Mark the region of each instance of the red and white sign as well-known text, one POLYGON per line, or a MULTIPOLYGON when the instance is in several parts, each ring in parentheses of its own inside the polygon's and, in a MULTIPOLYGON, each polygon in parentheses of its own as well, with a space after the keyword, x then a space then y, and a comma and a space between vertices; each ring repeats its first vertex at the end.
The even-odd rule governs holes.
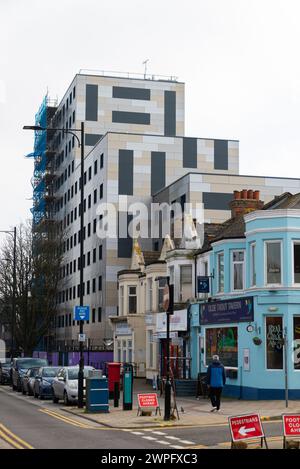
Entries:
POLYGON ((283 424, 284 436, 287 437, 293 437, 297 436, 300 437, 300 414, 286 414, 282 416, 283 420, 283 424))
POLYGON ((138 406, 141 408, 157 408, 159 407, 157 395, 156 393, 144 393, 142 394, 137 394, 138 400, 138 406))
POLYGON ((229 417, 229 422, 232 439, 232 441, 236 441, 243 440, 247 439, 260 438, 264 437, 264 433, 261 422, 259 414, 251 414, 229 417))

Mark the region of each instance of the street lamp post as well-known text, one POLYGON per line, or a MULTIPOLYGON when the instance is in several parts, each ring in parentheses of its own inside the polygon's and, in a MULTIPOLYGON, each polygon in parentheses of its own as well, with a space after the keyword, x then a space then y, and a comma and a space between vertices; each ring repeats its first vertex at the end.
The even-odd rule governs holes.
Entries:
POLYGON ((16 253, 17 235, 17 231, 15 226, 13 230, 1 230, 0 232, 3 233, 9 234, 13 236, 13 293, 12 300, 11 323, 11 351, 10 349, 11 358, 15 357, 14 356, 15 340, 14 341, 15 331, 16 308, 16 253))
POLYGON ((170 369, 170 315, 174 315, 174 285, 170 284, 170 279, 167 275, 167 277, 159 277, 155 279, 159 281, 163 279, 167 281, 164 289, 163 298, 163 308, 166 313, 166 373, 165 396, 164 421, 170 420, 171 416, 171 392, 170 369))
MULTIPOLYGON (((60 131, 71 134, 77 139, 78 145, 81 151, 81 185, 80 183, 81 195, 80 228, 80 300, 80 306, 83 306, 84 290, 83 291, 84 269, 84 138, 85 134, 84 125, 82 121, 80 129, 70 129, 35 126, 24 126, 23 130, 46 131, 48 130, 53 131, 60 131), (80 140, 76 133, 76 132, 80 132, 80 140)), ((79 345, 80 357, 79 362, 78 385, 78 408, 83 408, 83 395, 84 373, 83 343, 80 339, 79 345)), ((83 328, 84 320, 79 320, 79 335, 83 334, 83 328)))

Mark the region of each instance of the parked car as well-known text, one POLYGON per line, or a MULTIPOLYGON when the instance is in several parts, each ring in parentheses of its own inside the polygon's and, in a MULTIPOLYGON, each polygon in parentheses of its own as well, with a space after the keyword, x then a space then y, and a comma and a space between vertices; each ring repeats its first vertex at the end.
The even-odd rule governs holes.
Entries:
POLYGON ((52 385, 53 381, 61 368, 59 367, 40 367, 35 379, 33 391, 34 397, 42 399, 47 398, 52 398, 53 393, 52 392, 52 385))
POLYGON ((14 358, 12 366, 12 375, 11 384, 14 390, 21 391, 21 380, 22 376, 26 373, 29 368, 39 367, 48 365, 48 361, 46 359, 34 358, 14 358))
POLYGON ((26 395, 28 392, 28 396, 33 395, 33 389, 35 378, 38 372, 39 368, 29 368, 26 372, 21 378, 21 388, 22 394, 26 395))
MULTIPOLYGON (((79 366, 73 367, 65 367, 60 369, 56 377, 53 381, 52 385, 53 391, 53 403, 58 403, 60 399, 64 401, 65 405, 69 405, 71 403, 77 402, 78 398, 78 378, 79 366)), ((84 366, 84 378, 88 376, 89 371, 96 369, 90 366, 84 366)), ((84 387, 85 385, 85 379, 84 380, 84 387)))
POLYGON ((0 360, 0 383, 1 385, 5 384, 9 384, 11 380, 11 368, 12 364, 11 363, 11 359, 5 359, 5 361, 1 362, 0 360))

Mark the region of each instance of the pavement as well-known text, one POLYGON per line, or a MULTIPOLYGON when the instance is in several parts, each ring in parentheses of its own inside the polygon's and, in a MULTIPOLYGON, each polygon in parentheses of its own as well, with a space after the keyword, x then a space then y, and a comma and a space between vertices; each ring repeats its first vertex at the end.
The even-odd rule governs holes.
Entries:
POLYGON ((276 400, 270 401, 251 401, 223 398, 220 411, 211 413, 211 405, 209 399, 200 397, 199 401, 194 397, 177 397, 177 406, 179 418, 165 422, 163 417, 164 401, 164 397, 160 397, 158 392, 153 390, 151 386, 146 384, 141 380, 136 380, 134 384, 134 393, 133 410, 129 411, 123 411, 122 406, 122 392, 118 409, 113 406, 113 401, 110 401, 110 406, 109 413, 88 413, 84 410, 76 407, 63 408, 64 411, 80 416, 88 420, 113 428, 126 428, 133 429, 157 427, 196 426, 200 425, 207 426, 221 425, 228 424, 228 416, 240 415, 253 412, 257 412, 260 414, 262 421, 277 420, 281 420, 282 413, 287 412, 291 413, 293 412, 300 413, 300 401, 289 401, 289 405, 288 410, 285 406, 285 401, 276 400), (137 416, 138 405, 137 400, 137 394, 143 392, 157 392, 162 415, 156 415, 153 411, 151 416, 137 416))

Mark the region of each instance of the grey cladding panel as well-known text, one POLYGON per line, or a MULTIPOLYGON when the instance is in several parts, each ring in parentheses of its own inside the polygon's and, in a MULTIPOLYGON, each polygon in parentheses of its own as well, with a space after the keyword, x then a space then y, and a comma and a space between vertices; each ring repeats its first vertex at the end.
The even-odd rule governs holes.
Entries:
POLYGON ((228 170, 228 141, 226 140, 215 140, 214 143, 214 169, 224 170, 228 170))
POLYGON ((116 98, 130 99, 143 100, 150 100, 150 89, 140 88, 123 87, 119 87, 113 86, 113 97, 116 98))
POLYGON ((121 258, 130 258, 132 254, 132 239, 128 234, 128 226, 131 221, 132 221, 133 217, 134 216, 125 212, 120 212, 119 214, 118 233, 118 257, 121 258), (120 236, 120 231, 122 236, 125 234, 121 232, 124 231, 124 226, 125 224, 126 237, 121 237, 120 236), (120 230, 120 224, 121 226, 122 224, 122 230, 120 230))
POLYGON ((88 84, 86 86, 86 101, 85 116, 85 120, 90 121, 97 121, 98 109, 98 85, 94 85, 88 84))
POLYGON ((85 134, 85 145, 88 146, 95 146, 98 141, 99 141, 102 136, 103 135, 97 134, 85 134))
POLYGON ((165 174, 166 160, 166 156, 165 152, 151 152, 151 195, 165 187, 165 174))
POLYGON ((129 112, 123 111, 112 111, 112 122, 121 123, 135 124, 148 125, 150 124, 150 114, 148 113, 129 112))
POLYGON ((164 94, 164 132, 165 136, 175 136, 176 134, 176 92, 174 91, 165 91, 164 94))
POLYGON ((119 150, 119 194, 122 195, 133 195, 133 150, 119 150))
POLYGON ((195 138, 183 138, 183 167, 186 168, 197 168, 197 139, 195 138))
POLYGON ((229 204, 233 199, 233 194, 231 193, 217 193, 203 192, 203 199, 204 207, 205 209, 216 210, 230 210, 229 204))

